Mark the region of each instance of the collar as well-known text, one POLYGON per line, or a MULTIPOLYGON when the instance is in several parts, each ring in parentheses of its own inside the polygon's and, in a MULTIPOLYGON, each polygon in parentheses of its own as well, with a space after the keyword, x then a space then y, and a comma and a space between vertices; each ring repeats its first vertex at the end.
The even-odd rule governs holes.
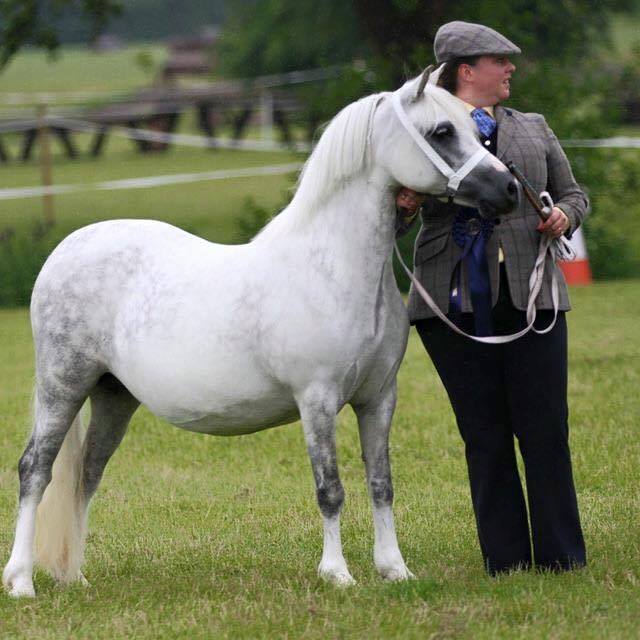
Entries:
MULTIPOLYGON (((491 117, 495 119, 494 106, 485 106, 487 107, 482 107, 484 111, 486 111, 491 117)), ((470 113, 476 109, 478 107, 476 107, 465 101, 461 100, 469 112, 470 113)))

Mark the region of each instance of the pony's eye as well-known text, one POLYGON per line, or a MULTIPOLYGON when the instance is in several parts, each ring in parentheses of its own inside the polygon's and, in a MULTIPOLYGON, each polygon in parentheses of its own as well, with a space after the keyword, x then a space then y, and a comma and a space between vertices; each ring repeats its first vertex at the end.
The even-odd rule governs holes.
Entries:
POLYGON ((439 123, 433 131, 432 136, 438 139, 442 139, 454 136, 454 128, 450 121, 439 123))

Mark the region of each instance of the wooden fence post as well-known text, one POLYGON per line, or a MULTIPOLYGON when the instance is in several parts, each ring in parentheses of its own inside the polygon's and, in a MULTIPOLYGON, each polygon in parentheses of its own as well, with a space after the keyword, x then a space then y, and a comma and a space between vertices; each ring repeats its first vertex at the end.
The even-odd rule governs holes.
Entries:
POLYGON ((47 104, 40 104, 37 111, 38 119, 38 134, 40 145, 40 151, 39 155, 42 185, 45 189, 43 196, 43 213, 44 221, 47 226, 52 226, 55 221, 53 201, 53 194, 48 190, 52 185, 52 161, 50 139, 50 131, 46 122, 47 108, 47 104))

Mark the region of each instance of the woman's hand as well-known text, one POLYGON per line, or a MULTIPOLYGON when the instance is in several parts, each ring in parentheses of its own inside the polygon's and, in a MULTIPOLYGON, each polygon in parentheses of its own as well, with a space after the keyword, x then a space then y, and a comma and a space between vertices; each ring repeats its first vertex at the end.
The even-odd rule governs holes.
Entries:
POLYGON ((415 215, 427 196, 418 193, 406 187, 402 187, 396 197, 396 207, 399 209, 406 209, 410 216, 415 215))
POLYGON ((556 238, 564 234, 569 229, 570 225, 569 219, 561 209, 557 207, 553 207, 552 213, 545 222, 540 222, 537 227, 537 230, 544 233, 552 238, 556 238))

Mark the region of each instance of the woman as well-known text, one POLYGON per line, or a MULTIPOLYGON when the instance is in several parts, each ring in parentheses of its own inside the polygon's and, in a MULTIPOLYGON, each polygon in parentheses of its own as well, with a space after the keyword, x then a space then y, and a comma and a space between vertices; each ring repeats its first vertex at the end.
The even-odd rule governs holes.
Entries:
MULTIPOLYGON (((566 285, 558 266, 548 257, 544 283, 537 301, 537 328, 547 327, 552 318, 551 273, 554 269, 560 283, 560 311, 554 328, 545 335, 530 333, 506 345, 484 345, 458 335, 438 320, 412 287, 409 299, 409 313, 447 391, 464 444, 480 545, 486 568, 490 574, 531 566, 558 571, 585 565, 586 556, 572 475, 568 436, 567 377, 567 330, 564 312, 570 309, 566 285), (514 434, 518 441, 525 467, 528 513, 516 463, 514 434)), ((417 237, 414 260, 415 275, 448 314, 464 331, 483 335, 512 333, 526 326, 525 314, 529 275, 533 267, 541 232, 553 238, 573 233, 588 212, 588 199, 575 181, 568 162, 556 138, 540 114, 525 114, 500 106, 510 95, 510 79, 515 67, 509 57, 521 52, 508 38, 485 26, 456 21, 440 27, 434 45, 437 62, 444 63, 437 82, 465 102, 478 127, 481 142, 504 162, 514 161, 538 191, 548 190, 556 203, 550 218, 542 224, 533 208, 524 199, 513 213, 492 221, 481 218, 476 210, 429 198, 422 204, 422 227, 417 237), (470 240, 481 243, 482 251, 461 261, 462 247, 470 240)), ((400 190, 397 205, 410 212, 418 200, 408 206, 406 190, 400 190)))

